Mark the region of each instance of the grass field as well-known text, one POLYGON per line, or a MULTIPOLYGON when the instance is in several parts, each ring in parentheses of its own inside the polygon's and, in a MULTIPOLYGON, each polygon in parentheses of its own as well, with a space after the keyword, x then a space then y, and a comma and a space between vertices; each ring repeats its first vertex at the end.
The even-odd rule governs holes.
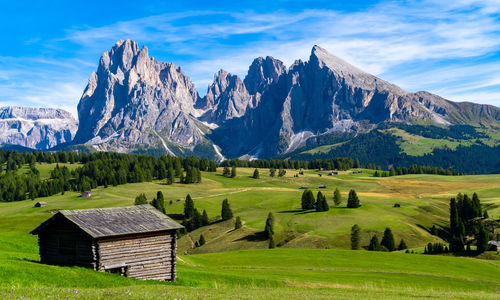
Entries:
POLYGON ((156 182, 129 184, 121 186, 95 189, 90 199, 83 199, 76 193, 70 192, 42 199, 49 205, 43 208, 34 208, 31 200, 12 203, 0 203, 0 299, 76 297, 92 299, 101 298, 162 298, 171 299, 214 298, 314 298, 318 299, 341 298, 399 298, 420 297, 443 298, 497 298, 500 291, 500 261, 468 258, 397 253, 381 253, 348 250, 350 226, 357 223, 362 229, 362 245, 366 246, 371 235, 378 234, 380 238, 385 227, 391 227, 397 243, 402 237, 411 248, 419 248, 428 242, 443 241, 426 230, 433 225, 447 226, 449 198, 459 192, 478 193, 490 216, 496 218, 500 217, 500 175, 486 175, 453 177, 426 175, 411 175, 383 178, 372 177, 369 169, 358 175, 348 171, 335 176, 308 171, 296 178, 296 171, 289 170, 284 178, 270 178, 267 170, 260 169, 261 179, 249 178, 254 169, 238 168, 238 177, 226 178, 214 173, 203 173, 203 183, 188 185, 176 184, 169 186, 156 182), (228 198, 235 216, 241 216, 244 227, 234 231, 234 221, 216 222, 182 237, 179 241, 178 281, 174 283, 145 282, 75 267, 44 266, 38 263, 39 258, 36 237, 29 235, 29 231, 48 218, 59 209, 70 209, 132 205, 136 195, 144 191, 150 201, 159 189, 163 192, 168 203, 172 199, 172 205, 167 205, 167 213, 175 216, 183 212, 183 200, 187 193, 191 194, 198 210, 206 209, 213 221, 219 216, 222 199, 228 198), (301 185, 309 185, 316 193, 319 183, 327 186, 326 192, 331 209, 321 213, 300 211, 301 185), (260 235, 269 211, 275 213, 277 238, 280 248, 268 250, 267 243, 260 235), (357 209, 345 209, 347 193, 352 188, 357 191, 363 206, 357 209), (341 190, 344 198, 340 207, 333 207, 333 191, 336 186, 341 190), (193 249, 191 243, 203 232, 208 244, 193 249), (393 208, 395 202, 401 204, 400 208, 393 208))

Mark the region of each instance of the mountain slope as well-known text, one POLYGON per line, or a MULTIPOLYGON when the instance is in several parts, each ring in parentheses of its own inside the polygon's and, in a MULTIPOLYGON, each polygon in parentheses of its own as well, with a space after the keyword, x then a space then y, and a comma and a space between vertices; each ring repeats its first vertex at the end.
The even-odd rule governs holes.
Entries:
POLYGON ((46 150, 62 143, 70 142, 73 138, 77 129, 77 122, 70 113, 61 109, 20 107, 4 107, 0 109, 0 144, 5 144, 16 145, 28 148, 40 150, 46 150))
POLYGON ((194 111, 194 105, 199 97, 192 82, 183 72, 181 68, 169 63, 159 62, 148 56, 148 50, 145 46, 140 50, 134 41, 120 41, 109 51, 102 55, 97 72, 93 73, 78 105, 78 114, 81 121, 74 143, 79 144, 84 143, 96 145, 103 150, 108 150, 128 152, 134 149, 139 145, 162 147, 168 154, 173 154, 173 150, 169 148, 171 143, 188 147, 198 144, 204 140, 203 134, 196 121, 191 115, 194 111))
POLYGON ((98 150, 108 150, 124 152, 185 155, 201 155, 208 158, 269 158, 294 152, 318 141, 331 140, 328 136, 333 135, 336 142, 343 142, 342 136, 349 137, 368 132, 387 123, 432 124, 446 127, 455 124, 468 124, 486 126, 497 125, 500 119, 500 108, 470 103, 456 103, 426 92, 410 93, 393 84, 365 72, 330 54, 320 46, 314 46, 308 61, 297 61, 288 68, 280 61, 271 57, 254 59, 244 80, 221 69, 215 76, 204 97, 200 98, 193 84, 181 68, 171 63, 159 62, 148 56, 148 50, 145 46, 140 50, 135 41, 120 41, 109 51, 102 55, 97 72, 92 74, 78 106, 80 125, 72 144, 89 144, 98 150))
MULTIPOLYGON (((334 132, 367 132, 379 124, 391 122, 419 123, 424 122, 441 125, 462 124, 489 124, 500 120, 500 109, 492 106, 467 103, 455 103, 426 92, 412 93, 407 92, 395 85, 364 72, 327 52, 319 46, 314 46, 308 62, 297 61, 285 72, 266 86, 257 107, 246 112, 244 116, 226 124, 214 131, 213 138, 229 156, 241 156, 248 155, 268 158, 293 151, 298 148, 303 147, 309 138, 334 132), (239 141, 243 136, 246 142, 239 141)), ((246 77, 245 83, 252 81, 246 77)))

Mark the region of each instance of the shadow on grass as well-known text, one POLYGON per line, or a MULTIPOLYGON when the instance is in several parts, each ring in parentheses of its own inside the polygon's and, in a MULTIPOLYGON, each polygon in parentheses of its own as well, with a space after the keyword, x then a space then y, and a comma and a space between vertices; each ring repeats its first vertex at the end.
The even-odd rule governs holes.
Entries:
POLYGON ((268 239, 264 231, 260 232, 257 232, 253 234, 250 234, 241 238, 234 240, 237 241, 247 241, 251 242, 258 241, 264 241, 268 239))
MULTIPOLYGON (((437 225, 435 235, 444 240, 448 240, 449 236, 449 229, 446 227, 442 225, 437 225)), ((420 224, 416 224, 418 227, 424 230, 430 234, 434 235, 431 229, 425 226, 420 224)))

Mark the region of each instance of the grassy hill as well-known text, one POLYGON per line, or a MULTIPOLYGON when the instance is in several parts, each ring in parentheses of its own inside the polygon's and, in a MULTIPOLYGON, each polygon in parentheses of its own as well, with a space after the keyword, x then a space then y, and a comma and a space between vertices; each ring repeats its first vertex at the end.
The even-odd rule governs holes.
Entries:
MULTIPOLYGON (((366 246, 371 235, 378 234, 380 238, 385 227, 391 227, 397 242, 403 237, 410 248, 417 248, 433 241, 442 241, 439 237, 431 235, 428 230, 432 225, 447 226, 449 198, 459 192, 468 193, 477 192, 488 209, 490 217, 500 217, 500 175, 489 175, 453 177, 426 175, 411 175, 383 178, 372 177, 370 169, 354 175, 351 171, 342 172, 337 176, 328 176, 326 172, 307 171, 298 177, 293 177, 298 172, 290 169, 283 178, 268 177, 268 170, 260 169, 261 179, 249 178, 254 169, 238 168, 237 178, 226 178, 217 173, 203 173, 203 183, 165 185, 160 182, 150 182, 95 189, 90 199, 84 199, 74 192, 43 198, 48 207, 34 208, 31 200, 0 204, 0 298, 45 298, 78 297, 91 299, 102 298, 217 298, 279 298, 285 297, 298 298, 405 298, 413 296, 440 298, 496 298, 500 287, 500 261, 453 257, 397 253, 379 253, 349 250, 349 228, 356 223, 361 227, 362 245, 366 246), (136 195, 144 191, 150 201, 159 189, 164 192, 167 203, 167 213, 176 218, 182 213, 185 195, 190 193, 198 210, 206 209, 213 223, 182 237, 179 241, 178 283, 145 282, 75 267, 46 266, 39 264, 37 241, 29 232, 59 209, 74 209, 132 205, 136 195), (328 212, 300 212, 300 186, 309 185, 316 193, 320 184, 328 186, 325 192, 331 208, 328 212), (275 214, 278 249, 267 249, 267 241, 260 235, 269 211, 275 214), (235 216, 240 216, 245 225, 240 229, 234 231, 234 221, 218 222, 223 198, 228 198, 235 216), (357 191, 363 206, 357 209, 345 209, 347 194, 350 188, 357 191), (344 198, 340 207, 333 207, 333 191, 336 186, 341 190, 344 198), (192 241, 198 239, 202 232, 208 243, 198 248, 192 248, 192 241), (393 208, 394 203, 402 204, 400 208, 393 208)), ((50 169, 48 164, 41 169, 50 169)))

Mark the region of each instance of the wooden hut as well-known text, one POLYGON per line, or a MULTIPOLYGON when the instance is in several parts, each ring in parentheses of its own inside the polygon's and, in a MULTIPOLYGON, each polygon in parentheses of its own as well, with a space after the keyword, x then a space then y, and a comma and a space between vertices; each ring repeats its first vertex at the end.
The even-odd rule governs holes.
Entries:
POLYGON ((46 202, 42 201, 37 202, 34 206, 35 207, 46 207, 46 202))
POLYGON ((150 205, 142 205, 127 207, 72 210, 61 210, 30 233, 38 236, 40 257, 42 263, 60 265, 76 265, 88 267, 100 271, 106 271, 140 279, 146 279, 174 281, 176 277, 176 230, 183 227, 150 205))

